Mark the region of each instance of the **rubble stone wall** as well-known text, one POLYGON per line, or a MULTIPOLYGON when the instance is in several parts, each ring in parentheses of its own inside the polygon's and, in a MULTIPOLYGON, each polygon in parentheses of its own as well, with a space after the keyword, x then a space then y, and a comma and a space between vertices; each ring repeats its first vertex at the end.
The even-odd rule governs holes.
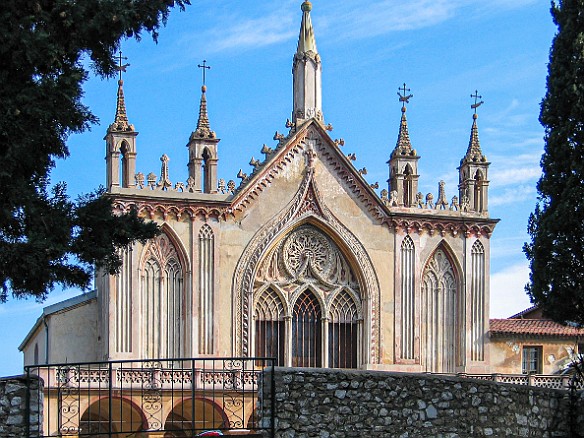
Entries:
MULTIPOLYGON (((275 391, 275 417, 276 437, 320 437, 324 438, 343 437, 449 438, 464 437, 569 437, 570 409, 570 391, 505 384, 458 377, 369 371, 286 368, 276 368, 274 377, 275 391)), ((584 430, 584 406, 582 394, 578 394, 576 418, 577 430, 584 430)), ((261 399, 266 406, 264 421, 266 426, 271 406, 271 396, 261 399)), ((265 373, 262 394, 270 394, 271 380, 265 373)))
POLYGON ((26 376, 16 376, 12 377, 0 378, 0 437, 7 438, 17 438, 39 436, 40 427, 40 423, 42 419, 42 392, 39 394, 39 379, 33 376, 28 381, 26 376), (32 402, 27 407, 27 400, 32 402))

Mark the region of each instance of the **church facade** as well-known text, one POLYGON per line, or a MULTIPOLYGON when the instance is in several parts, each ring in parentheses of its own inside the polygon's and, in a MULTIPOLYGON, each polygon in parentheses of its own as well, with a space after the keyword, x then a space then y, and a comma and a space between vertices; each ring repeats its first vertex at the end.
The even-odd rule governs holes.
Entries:
POLYGON ((275 133, 276 148, 263 147, 263 160, 252 160, 253 171, 248 175, 240 171, 238 183, 217 178, 222 148, 207 115, 206 89, 203 85, 198 124, 188 139, 188 178, 183 184, 169 181, 167 155, 162 155, 160 175, 136 173, 135 159, 139 151, 138 132, 128 120, 121 79, 119 83, 115 121, 106 131, 106 188, 118 213, 136 209, 141 216, 160 224, 163 233, 144 245, 137 244, 123 254, 123 268, 118 276, 96 274, 96 292, 54 308, 50 318, 40 319, 20 348, 25 352, 25 364, 192 357, 275 357, 280 366, 354 368, 417 372, 490 373, 488 342, 490 238, 497 221, 488 216, 489 163, 480 148, 476 113, 473 119, 468 148, 460 153, 458 196, 446 200, 443 182, 436 196, 418 192, 420 154, 411 146, 406 115, 407 89, 399 96, 403 105, 396 146, 388 155, 388 187, 377 193, 342 150, 342 141, 332 138, 322 110, 320 58, 310 17, 311 3, 305 0, 297 50, 293 59, 293 108, 286 135, 275 133), (83 328, 65 341, 59 335, 82 321, 83 328))

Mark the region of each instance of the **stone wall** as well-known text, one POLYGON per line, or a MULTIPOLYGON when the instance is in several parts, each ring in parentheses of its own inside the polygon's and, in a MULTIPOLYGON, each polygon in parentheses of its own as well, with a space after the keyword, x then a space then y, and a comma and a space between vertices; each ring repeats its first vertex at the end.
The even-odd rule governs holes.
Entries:
MULTIPOLYGON (((276 437, 320 437, 324 438, 351 437, 441 438, 470 437, 569 437, 570 404, 569 391, 513 385, 447 376, 382 372, 378 371, 356 371, 296 368, 276 368, 274 377, 275 389, 275 411, 276 437)), ((578 430, 584 430, 584 405, 581 393, 579 394, 577 418, 578 430)), ((271 384, 268 372, 263 379, 262 394, 269 394, 271 384)), ((267 396, 263 402, 269 417, 271 399, 267 396)), ((264 416, 264 425, 268 425, 268 417, 264 416)))
POLYGON ((39 436, 40 424, 42 416, 42 392, 39 393, 39 378, 32 376, 27 384, 27 376, 17 376, 13 377, 0 378, 0 437, 7 438, 18 438, 39 436), (30 411, 27 406, 27 397, 30 396, 30 411), (29 420, 29 428, 27 428, 27 416, 29 420), (26 394, 30 388, 30 394, 26 394))

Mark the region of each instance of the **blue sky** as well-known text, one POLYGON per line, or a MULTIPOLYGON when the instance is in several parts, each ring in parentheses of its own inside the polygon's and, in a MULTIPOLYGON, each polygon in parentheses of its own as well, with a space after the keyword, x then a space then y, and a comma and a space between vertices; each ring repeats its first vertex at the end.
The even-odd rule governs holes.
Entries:
MULTIPOLYGON (((479 108, 479 129, 482 148, 490 162, 490 215, 501 220, 491 240, 491 317, 506 317, 530 306, 523 290, 529 269, 521 248, 526 239, 527 220, 536 203, 535 184, 540 174, 539 160, 543 149, 543 129, 538 123, 539 105, 544 94, 548 55, 555 30, 546 0, 407 0, 364 0, 314 0, 312 18, 323 65, 323 111, 326 120, 334 125, 333 137, 345 139, 344 152, 357 154, 356 167, 368 169, 367 180, 384 188, 388 177, 387 159, 396 142, 400 116, 397 88, 405 82, 414 94, 407 111, 411 141, 419 154, 420 192, 437 194, 439 180, 445 180, 448 199, 457 193, 457 167, 468 146, 472 117, 470 94, 477 88, 486 103, 479 108)), ((229 0, 194 0, 186 12, 173 11, 156 44, 145 34, 141 42, 127 41, 122 47, 131 65, 123 78, 128 116, 138 132, 137 172, 160 174, 160 157, 165 152, 170 158, 170 179, 174 182, 187 180, 187 141, 197 122, 201 77, 197 64, 206 58, 212 67, 207 76, 209 117, 220 141, 219 178, 235 179, 240 168, 249 173, 251 156, 258 158, 263 143, 273 146, 274 131, 283 132, 292 107, 291 65, 301 20, 300 0, 266 0, 258 3, 229 0)), ((71 196, 93 190, 105 182, 105 130, 115 115, 116 81, 91 77, 85 86, 85 102, 102 121, 89 132, 69 138, 71 156, 58 164, 52 179, 67 181, 71 196)), ((46 303, 12 300, 0 306, 0 328, 4 341, 4 355, 0 363, 0 377, 22 372, 22 356, 16 349, 45 306, 79 293, 79 291, 53 291, 46 303)))

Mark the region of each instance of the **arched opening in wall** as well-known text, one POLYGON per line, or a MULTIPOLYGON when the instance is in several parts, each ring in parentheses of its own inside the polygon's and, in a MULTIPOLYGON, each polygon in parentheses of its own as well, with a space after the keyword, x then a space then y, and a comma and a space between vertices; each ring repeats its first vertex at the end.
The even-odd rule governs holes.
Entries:
POLYGON ((187 336, 186 312, 187 308, 184 290, 184 269, 178 252, 167 234, 163 233, 149 243, 142 257, 140 301, 141 305, 141 339, 142 351, 145 357, 150 359, 163 358, 177 358, 185 355, 185 347, 188 343, 187 336))
POLYGON ((415 292, 415 245, 412 238, 408 235, 404 239, 401 246, 401 293, 400 297, 401 301, 401 320, 400 324, 401 332, 401 358, 411 360, 415 358, 415 317, 416 313, 415 292))
POLYGON ((442 373, 453 373, 461 363, 462 343, 465 335, 464 324, 464 304, 461 298, 455 269, 445 249, 442 245, 434 253, 427 262, 422 279, 421 316, 421 360, 424 371, 442 373))
POLYGON ((212 400, 195 398, 197 399, 187 399, 177 404, 168 415, 164 424, 164 438, 174 438, 191 437, 203 431, 213 429, 220 429, 229 427, 229 421, 227 417, 220 407, 215 404, 212 400))
POLYGON ((260 296, 256 302, 254 318, 255 320, 255 355, 259 358, 276 358, 276 364, 279 366, 284 366, 285 348, 285 333, 284 310, 282 302, 279 296, 272 288, 267 288, 260 296))
POLYGON ((253 333, 251 340, 256 357, 276 357, 278 364, 283 366, 314 367, 324 366, 350 368, 356 368, 366 361, 367 338, 364 328, 363 315, 367 313, 363 306, 360 283, 353 267, 332 238, 312 223, 303 223, 287 232, 265 255, 259 263, 253 283, 255 287, 252 318, 253 333), (327 315, 326 323, 322 318, 327 315))
POLYGON ((209 162, 211 155, 209 149, 205 148, 202 154, 202 160, 203 158, 202 167, 202 185, 204 193, 209 193, 214 189, 211 187, 211 178, 209 166, 209 162))
POLYGON ((359 314, 356 302, 348 291, 344 290, 337 294, 330 307, 329 316, 330 319, 328 331, 329 341, 329 367, 336 368, 358 368, 358 344, 361 337, 360 333, 359 314))
POLYGON ((34 350, 33 364, 36 365, 40 364, 39 363, 39 354, 38 343, 35 343, 34 350))
POLYGON ((321 352, 322 344, 321 310, 318 301, 314 295, 310 290, 306 290, 299 296, 294 305, 292 316, 292 367, 322 367, 322 356, 321 352))
POLYGON ((406 207, 411 207, 412 201, 414 195, 413 190, 414 192, 413 185, 413 171, 409 163, 405 167, 404 171, 403 192, 403 205, 406 207))
POLYGON ((478 212, 482 212, 484 208, 484 177, 481 171, 477 170, 475 177, 475 184, 474 191, 475 189, 474 198, 474 211, 478 212))
POLYGON ((122 187, 129 187, 131 180, 132 176, 129 175, 130 171, 129 166, 129 157, 130 147, 127 141, 123 140, 120 146, 120 159, 121 161, 119 170, 120 172, 120 176, 119 180, 122 187))
POLYGON ((133 403, 125 398, 101 398, 89 405, 81 417, 79 425, 79 436, 89 436, 101 438, 108 438, 115 434, 115 436, 135 436, 135 434, 148 429, 148 425, 142 411, 133 403))
POLYGON ((471 251, 471 276, 470 280, 471 316, 471 359, 474 361, 484 361, 485 325, 485 318, 486 314, 485 303, 485 280, 486 276, 485 267, 485 250, 483 245, 478 239, 473 245, 471 251))

